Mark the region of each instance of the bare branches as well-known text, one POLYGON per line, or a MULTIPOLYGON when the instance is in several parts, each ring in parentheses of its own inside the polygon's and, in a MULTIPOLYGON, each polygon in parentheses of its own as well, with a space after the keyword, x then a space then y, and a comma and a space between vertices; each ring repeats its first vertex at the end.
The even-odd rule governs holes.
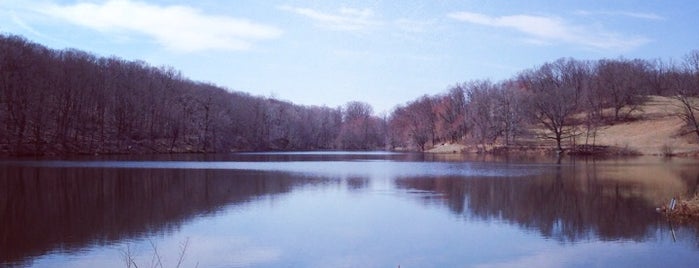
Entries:
POLYGON ((355 150, 366 150, 383 148, 385 144, 385 131, 383 127, 384 123, 380 118, 373 116, 373 109, 370 104, 354 101, 346 104, 343 113, 343 118, 340 130, 337 137, 337 143, 339 148, 355 150))
POLYGON ((127 268, 132 268, 130 267, 138 268, 138 266, 135 261, 134 252, 132 252, 132 250, 131 245, 127 244, 125 248, 121 250, 122 261, 125 263, 127 268))
POLYGON ((184 259, 189 243, 189 238, 186 239, 186 240, 180 243, 180 250, 178 259, 177 263, 175 267, 177 268, 181 267, 182 263, 183 263, 184 259))
MULTIPOLYGON (((137 268, 139 267, 136 260, 136 254, 133 250, 131 244, 127 244, 124 249, 120 249, 120 253, 123 261, 127 268, 137 268)), ((162 268, 166 267, 164 260, 160 253, 156 244, 151 240, 149 240, 149 244, 151 248, 152 252, 149 268, 162 268)), ((188 238, 179 244, 179 251, 177 257, 177 264, 173 267, 179 268, 184 264, 184 260, 189 244, 189 238, 188 238)))
POLYGON ((561 140, 586 133, 586 144, 602 125, 630 118, 644 101, 647 94, 667 94, 679 100, 681 111, 678 115, 699 135, 698 111, 699 85, 699 50, 686 55, 681 66, 634 59, 606 59, 593 62, 563 58, 523 72, 514 78, 502 82, 476 81, 456 85, 444 94, 423 97, 396 108, 390 116, 376 117, 370 104, 350 101, 345 107, 334 108, 296 105, 287 101, 253 96, 214 85, 190 80, 168 67, 154 67, 140 61, 128 61, 117 58, 101 58, 78 50, 52 50, 30 42, 20 37, 0 35, 0 153, 19 154, 58 154, 224 152, 248 150, 382 149, 388 143, 394 148, 402 147, 422 150, 437 143, 473 141, 478 144, 502 143, 510 145, 529 127, 534 132, 545 128, 542 138, 555 140, 559 151, 563 150, 561 140))
POLYGON ((149 240, 149 242, 153 251, 153 253, 151 263, 151 268, 155 268, 160 267, 158 268, 163 268, 162 260, 160 255, 156 246, 152 240, 149 240))
POLYGON ((680 102, 680 111, 678 115, 694 133, 696 133, 699 138, 699 50, 695 50, 685 57, 683 68, 676 68, 671 74, 675 95, 672 97, 680 102))
POLYGON ((584 67, 581 62, 562 59, 553 63, 546 64, 534 71, 525 72, 521 74, 519 80, 525 88, 527 92, 527 103, 529 114, 534 122, 542 125, 552 135, 544 135, 545 138, 552 139, 556 141, 558 151, 563 152, 562 140, 576 134, 575 133, 576 126, 578 122, 573 119, 573 115, 580 110, 580 105, 582 93, 587 78, 586 73, 581 71, 584 67))
POLYGON ((363 139, 347 146, 337 141, 342 129, 349 130, 350 125, 344 124, 340 109, 313 106, 309 107, 269 98, 255 97, 207 83, 191 81, 169 67, 153 67, 141 61, 128 61, 117 58, 102 58, 77 50, 51 50, 16 36, 0 36, 0 147, 1 153, 24 154, 168 153, 193 152, 224 152, 247 150, 381 149, 384 144, 383 123, 380 118, 374 116, 372 107, 365 103, 352 102, 346 107, 345 122, 353 122, 360 118, 368 123, 358 125, 363 139), (371 143, 363 142, 370 137, 371 143))

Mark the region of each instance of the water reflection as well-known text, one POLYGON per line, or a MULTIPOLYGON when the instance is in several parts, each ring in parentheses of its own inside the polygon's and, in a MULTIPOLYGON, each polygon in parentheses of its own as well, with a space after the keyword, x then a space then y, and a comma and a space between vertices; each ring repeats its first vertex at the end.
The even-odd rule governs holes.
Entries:
POLYGON ((266 196, 290 192, 295 187, 303 185, 332 182, 328 180, 276 172, 175 169, 123 169, 77 168, 3 167, 0 171, 0 216, 0 263, 21 263, 32 257, 56 250, 69 252, 95 244, 107 244, 121 240, 161 233, 165 234, 175 232, 186 220, 205 215, 213 215, 224 206, 248 202, 266 196))
POLYGON ((120 267, 119 257, 104 257, 103 252, 136 240, 159 239, 164 252, 176 253, 180 242, 189 237, 194 241, 188 258, 202 266, 393 267, 460 267, 492 264, 542 266, 538 261, 560 260, 549 266, 596 266, 582 261, 594 258, 603 266, 634 266, 638 259, 643 264, 673 263, 680 267, 697 261, 697 227, 671 226, 653 209, 673 195, 695 193, 699 184, 699 168, 694 160, 660 162, 656 159, 623 159, 599 161, 543 158, 534 160, 516 157, 403 154, 352 154, 296 153, 291 154, 260 154, 147 156, 137 159, 115 156, 55 161, 15 160, 0 163, 0 265, 13 264, 120 267), (68 264, 60 257, 67 255, 81 260, 68 264), (648 260, 641 257, 660 251, 662 256, 648 260), (672 243, 672 230, 680 243, 672 243), (75 252, 91 251, 84 256, 75 252))
POLYGON ((597 238, 604 240, 628 239, 638 241, 656 236, 656 230, 669 228, 668 222, 654 211, 656 207, 668 198, 680 194, 691 194, 696 192, 699 179, 699 167, 692 164, 636 164, 627 164, 616 162, 581 161, 576 163, 552 166, 543 173, 515 178, 505 177, 421 176, 400 178, 395 181, 396 187, 414 192, 431 192, 433 195, 419 194, 415 196, 427 204, 444 203, 454 214, 485 221, 502 221, 509 222, 530 230, 536 230, 543 236, 563 241, 575 241, 597 238))

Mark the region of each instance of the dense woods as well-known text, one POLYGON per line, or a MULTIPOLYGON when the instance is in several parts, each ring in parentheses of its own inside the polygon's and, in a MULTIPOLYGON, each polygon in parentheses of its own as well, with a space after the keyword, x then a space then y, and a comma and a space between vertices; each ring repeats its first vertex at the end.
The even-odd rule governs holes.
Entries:
POLYGON ((17 36, 0 36, 0 151, 12 154, 63 154, 191 152, 223 152, 243 150, 274 150, 367 149, 383 148, 382 125, 368 104, 352 102, 345 107, 332 108, 299 106, 288 102, 231 91, 215 85, 187 80, 178 71, 165 67, 154 67, 140 61, 128 61, 117 58, 102 58, 77 50, 51 50, 17 36))
POLYGON ((251 150, 321 150, 344 149, 354 150, 391 149, 423 150, 442 143, 467 143, 482 149, 494 144, 509 146, 544 139, 553 141, 557 150, 563 151, 567 139, 578 139, 580 144, 594 144, 596 131, 600 126, 633 119, 631 114, 650 95, 672 96, 681 103, 678 114, 687 124, 687 131, 699 134, 699 51, 692 51, 680 63, 621 58, 586 61, 564 58, 524 71, 505 81, 476 80, 455 85, 442 94, 422 97, 397 107, 385 118, 377 117, 369 104, 352 101, 341 107, 301 106, 289 102, 232 91, 216 85, 189 80, 172 68, 151 66, 144 62, 100 57, 77 50, 52 50, 17 36, 0 35, 0 152, 7 154, 58 154, 220 152, 251 150))

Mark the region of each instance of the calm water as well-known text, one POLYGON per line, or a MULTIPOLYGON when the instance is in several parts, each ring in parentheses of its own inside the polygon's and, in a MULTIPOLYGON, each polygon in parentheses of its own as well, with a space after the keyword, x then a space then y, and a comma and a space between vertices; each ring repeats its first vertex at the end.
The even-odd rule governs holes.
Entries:
POLYGON ((699 226, 671 224, 653 209, 672 195, 694 193, 699 187, 699 164, 696 160, 645 158, 615 160, 539 159, 375 153, 262 153, 254 154, 87 158, 64 160, 0 160, 0 265, 48 267, 127 267, 124 256, 129 255, 139 267, 152 267, 158 255, 164 267, 175 267, 182 247, 186 245, 183 267, 405 267, 697 267, 699 263, 699 226))

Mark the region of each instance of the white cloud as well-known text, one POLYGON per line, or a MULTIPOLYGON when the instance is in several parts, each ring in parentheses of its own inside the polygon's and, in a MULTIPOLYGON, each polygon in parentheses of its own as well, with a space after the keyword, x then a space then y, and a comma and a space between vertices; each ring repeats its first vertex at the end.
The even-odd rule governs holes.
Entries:
POLYGON ((639 19, 650 20, 665 20, 665 17, 659 15, 654 13, 633 12, 625 11, 592 11, 580 10, 574 13, 585 16, 595 15, 614 16, 621 16, 639 19))
POLYGON ((553 17, 526 15, 516 15, 495 17, 477 13, 465 12, 457 12, 447 15, 451 18, 460 21, 494 27, 509 28, 514 29, 528 36, 527 41, 535 44, 566 43, 577 45, 590 48, 609 50, 629 50, 649 42, 647 38, 642 37, 626 36, 617 33, 596 29, 591 29, 585 26, 571 24, 557 17, 553 17))
POLYGON ((318 26, 334 30, 345 31, 358 31, 367 29, 381 24, 381 22, 375 19, 373 11, 369 9, 341 8, 336 12, 323 12, 308 8, 293 7, 284 5, 277 7, 281 10, 297 14, 314 20, 318 26))
POLYGON ((245 50, 250 49, 255 41, 276 38, 281 35, 282 31, 274 27, 255 23, 248 20, 229 17, 203 14, 200 10, 185 6, 158 6, 141 2, 126 0, 111 0, 100 4, 88 3, 79 3, 71 5, 65 5, 49 4, 37 7, 37 11, 49 16, 64 20, 74 24, 104 32, 116 32, 137 33, 149 36, 168 49, 183 52, 188 52, 208 50, 245 50))

